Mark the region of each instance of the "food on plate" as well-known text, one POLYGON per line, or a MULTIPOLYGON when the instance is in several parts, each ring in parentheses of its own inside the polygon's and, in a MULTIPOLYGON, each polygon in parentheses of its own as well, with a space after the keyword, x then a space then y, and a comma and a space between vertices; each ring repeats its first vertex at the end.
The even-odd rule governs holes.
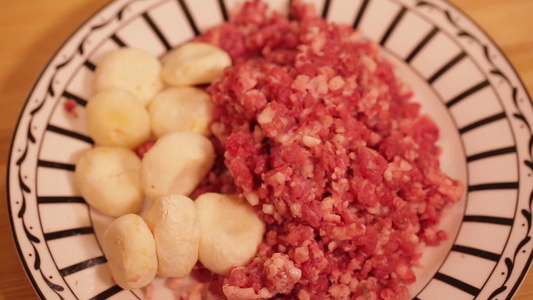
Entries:
POLYGON ((255 255, 259 245, 262 241, 266 226, 249 204, 243 201, 239 201, 235 196, 213 193, 205 193, 198 197, 195 202, 200 228, 199 260, 206 268, 215 273, 223 275, 227 273, 232 267, 241 267, 247 264, 255 255))
POLYGON ((89 100, 86 107, 86 114, 88 130, 91 136, 97 145, 110 146, 119 146, 134 149, 143 143, 150 135, 150 120, 148 112, 142 103, 132 94, 126 91, 120 90, 107 90, 94 94, 89 100))
POLYGON ((150 101, 155 95, 159 91, 164 87, 160 74, 161 70, 161 64, 155 56, 145 51, 131 48, 122 48, 108 54, 99 62, 95 71, 94 84, 93 84, 95 92, 118 89, 128 91, 137 97, 144 105, 148 105, 150 101))
MULTIPOLYGON (((142 243, 129 242, 125 247, 121 241, 131 238, 132 234, 126 229, 127 225, 141 226, 135 213, 141 209, 145 194, 154 201, 146 216, 146 224, 152 232, 151 240, 155 240, 158 263, 155 267, 157 274, 166 277, 183 277, 189 274, 198 260, 200 231, 194 202, 188 197, 211 169, 215 159, 214 146, 206 136, 210 135, 209 125, 213 112, 213 105, 208 94, 202 89, 187 86, 171 87, 159 92, 163 85, 159 79, 160 65, 155 56, 139 50, 125 48, 106 54, 98 67, 94 84, 97 92, 89 99, 87 107, 87 124, 90 134, 97 146, 81 155, 76 166, 75 181, 82 195, 92 207, 111 217, 118 217, 106 231, 106 251, 114 277, 121 287, 128 289, 148 286, 155 275, 152 261, 141 263, 149 269, 140 266, 140 251, 144 255, 151 255, 144 245, 149 237, 141 230, 137 232, 142 243), (131 255, 135 258, 133 262, 129 261, 131 255), (153 140, 151 130, 157 139, 153 140)), ((186 56, 173 56, 181 59, 181 64, 174 61, 174 66, 181 68, 177 73, 186 72, 183 68, 195 67, 196 80, 205 80, 206 76, 213 80, 227 64, 221 57, 229 55, 214 46, 200 44, 184 48, 186 56), (192 58, 190 49, 199 49, 200 57, 192 58)), ((199 296, 203 288, 203 283, 193 288, 199 296)), ((72 111, 69 106, 65 108, 67 114, 72 111)))
MULTIPOLYGON (((153 201, 146 220, 155 235, 160 276, 182 276, 189 274, 198 282, 193 289, 195 295, 206 294, 215 299, 379 299, 409 299, 407 286, 416 280, 413 269, 417 267, 425 247, 437 245, 448 236, 438 228, 444 211, 462 198, 463 184, 443 173, 439 166, 438 128, 429 117, 420 114, 420 105, 411 101, 412 93, 409 87, 394 75, 394 66, 381 56, 378 45, 367 41, 349 26, 328 23, 316 15, 313 6, 294 1, 291 7, 292 19, 269 12, 266 2, 248 2, 227 22, 169 53, 163 60, 161 76, 170 87, 156 95, 163 85, 149 74, 158 67, 141 51, 112 53, 102 61, 95 86, 107 86, 88 102, 88 122, 99 126, 90 132, 98 145, 104 139, 93 135, 112 133, 113 129, 131 139, 106 138, 125 147, 136 148, 142 158, 140 174, 142 191, 153 201), (136 136, 149 122, 157 139, 154 145, 147 133, 136 136), (134 119, 142 119, 143 125, 133 124, 127 115, 109 113, 117 107, 134 119), (202 87, 189 87, 208 83, 205 94, 202 87), (143 105, 151 102, 148 115, 143 105), (145 94, 130 90, 137 86, 145 94), (132 58, 142 61, 131 66, 132 58)), ((137 185, 116 184, 120 167, 98 163, 114 179, 102 184, 110 193, 98 189, 98 173, 91 170, 90 159, 81 157, 76 177, 88 171, 87 179, 76 181, 92 204, 108 208, 122 185, 133 191, 137 185)), ((108 245, 108 252, 115 255, 120 249, 108 245)), ((138 251, 138 243, 128 251, 138 251)), ((107 231, 117 232, 116 225, 107 231)))
POLYGON ((162 70, 161 74, 163 79, 168 85, 175 86, 194 85, 211 83, 215 79, 221 76, 224 68, 231 65, 231 57, 224 51, 210 44, 197 42, 190 42, 173 50, 164 58, 162 70))
POLYGON ((209 125, 213 112, 213 104, 209 95, 203 90, 193 87, 173 87, 165 90, 156 95, 152 101, 148 109, 150 117, 152 130, 156 137, 160 137, 168 133, 179 131, 192 131, 207 136, 210 134, 209 125))
POLYGON ((158 265, 155 242, 151 232, 144 221, 140 216, 132 214, 128 214, 118 218, 111 223, 104 233, 102 241, 102 246, 115 282, 124 289, 134 289, 146 286, 155 278, 158 265))
POLYGON ((213 146, 207 138, 197 133, 187 131, 179 132, 170 133, 158 139, 154 145, 144 156, 142 161, 141 176, 141 181, 144 192, 151 199, 155 201, 161 197, 170 194, 189 195, 203 178, 210 170, 214 164, 215 154, 213 146))
MULTIPOLYGON (((248 201, 267 224, 265 236, 255 257, 246 266, 231 269, 225 276, 222 292, 216 288, 220 281, 214 280, 207 286, 232 299, 256 299, 265 296, 286 299, 409 299, 407 286, 416 280, 413 269, 417 267, 425 247, 438 245, 447 235, 437 227, 443 212, 462 198, 463 184, 443 174, 439 165, 438 128, 430 118, 419 113, 420 105, 411 101, 412 93, 409 87, 395 76, 393 66, 380 53, 378 45, 367 41, 348 25, 331 24, 316 15, 313 7, 294 1, 291 9, 292 19, 273 13, 269 13, 265 2, 245 2, 241 11, 228 22, 210 30, 197 39, 222 48, 232 56, 233 65, 226 68, 221 78, 214 81, 207 89, 215 103, 215 113, 211 129, 221 145, 226 167, 232 175, 241 201, 248 201)), ((220 184, 215 176, 211 180, 213 185, 220 184)))
POLYGON ((96 147, 86 151, 81 154, 77 162, 75 170, 75 178, 76 186, 87 203, 105 215, 116 217, 126 214, 135 213, 140 210, 144 201, 144 195, 141 188, 140 176, 141 170, 141 162, 137 155, 129 149, 117 147, 96 146, 96 147))
POLYGON ((158 264, 158 269, 157 274, 164 277, 183 277, 188 275, 198 260, 198 251, 200 238, 200 234, 196 209, 194 202, 186 196, 180 195, 169 195, 161 198, 154 203, 145 217, 146 222, 154 236, 157 252, 158 264))

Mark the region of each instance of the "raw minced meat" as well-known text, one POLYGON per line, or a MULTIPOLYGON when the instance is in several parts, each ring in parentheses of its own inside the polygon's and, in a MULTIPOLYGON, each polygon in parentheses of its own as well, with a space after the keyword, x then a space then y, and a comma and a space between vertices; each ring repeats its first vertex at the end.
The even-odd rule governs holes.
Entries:
MULTIPOLYGON (((419 114, 419 104, 410 101, 412 94, 410 88, 395 76, 393 66, 381 56, 377 45, 364 40, 358 32, 347 26, 332 24, 316 16, 314 7, 295 2, 291 9, 292 20, 269 11, 263 2, 247 2, 232 20, 209 31, 197 40, 215 44, 231 54, 234 64, 225 70, 223 76, 207 88, 216 106, 212 128, 218 153, 223 157, 195 194, 215 190, 236 191, 243 201, 248 201, 267 224, 267 232, 255 258, 247 266, 232 269, 225 277, 203 276, 211 293, 231 299, 256 299, 273 297, 277 299, 408 299, 407 286, 415 281, 414 269, 426 245, 438 245, 447 235, 437 227, 444 209, 459 201, 463 193, 463 184, 450 178, 441 171, 438 158, 441 151, 435 144, 440 133, 431 118, 419 114)), ((201 272, 203 267, 197 266, 196 273, 201 272)))

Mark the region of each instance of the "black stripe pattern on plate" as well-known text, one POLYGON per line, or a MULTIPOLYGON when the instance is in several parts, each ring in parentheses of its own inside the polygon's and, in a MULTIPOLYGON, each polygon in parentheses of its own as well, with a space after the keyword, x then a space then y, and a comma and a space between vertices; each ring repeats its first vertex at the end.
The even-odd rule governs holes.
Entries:
POLYGON ((146 11, 145 13, 141 14, 143 18, 161 42, 165 48, 167 52, 173 48, 171 46, 163 34, 148 14, 146 11))
POLYGON ((226 7, 224 0, 218 0, 220 10, 224 21, 228 21, 229 19, 226 7))
POLYGON ((94 145, 94 142, 90 137, 62 128, 49 124, 48 124, 46 128, 47 130, 48 131, 56 133, 80 140, 89 144, 94 145))
POLYGON ((37 203, 40 204, 51 204, 70 203, 81 203, 85 204, 86 202, 82 197, 70 196, 38 196, 37 199, 37 203))
POLYGON ((200 35, 200 32, 184 0, 178 0, 178 2, 189 23, 191 28, 196 36, 200 35))
POLYGON ((431 84, 435 82, 435 81, 449 70, 460 61, 467 56, 465 52, 463 51, 460 53, 437 71, 426 81, 431 84))
POLYGON ((433 27, 433 28, 424 38, 411 52, 405 60, 406 63, 410 63, 416 56, 433 38, 439 31, 438 27, 433 27))
POLYGON ((469 185, 468 188, 468 192, 478 191, 489 190, 503 190, 514 189, 518 189, 519 186, 518 182, 502 182, 500 183, 490 183, 473 185, 469 185))
POLYGON ((89 70, 94 71, 96 70, 96 66, 95 64, 88 60, 87 59, 84 63, 84 67, 85 65, 89 70))
POLYGON ((107 262, 105 256, 102 256, 94 258, 75 264, 70 266, 59 270, 59 273, 64 277, 78 272, 107 262))
POLYGON ((82 106, 86 106, 87 102, 88 101, 84 99, 67 91, 64 91, 62 95, 64 98, 71 99, 75 101, 80 105, 82 106))
POLYGON ((330 1, 332 0, 325 0, 322 12, 322 18, 327 19, 328 14, 330 5, 330 1))
POLYGON ((470 215, 465 215, 463 218, 463 222, 468 222, 483 223, 494 224, 511 226, 513 224, 514 220, 515 219, 510 218, 506 218, 490 216, 470 215))
POLYGON ((459 133, 462 134, 474 129, 488 124, 496 121, 501 120, 506 118, 506 114, 503 112, 486 118, 476 122, 470 124, 464 127, 459 129, 459 133))
POLYGON ((502 255, 498 254, 479 249, 475 248, 458 245, 454 245, 451 250, 452 251, 456 252, 470 255, 482 258, 496 262, 498 262, 501 256, 502 255))
POLYGON ((462 93, 452 99, 448 102, 445 105, 449 108, 471 95, 490 85, 490 84, 487 79, 462 93))
POLYGON ((363 0, 363 1, 358 12, 353 24, 353 28, 357 29, 360 23, 368 5, 370 1, 371 0, 363 0))
POLYGON ((110 37, 111 40, 115 42, 118 46, 122 48, 122 47, 126 47, 127 46, 123 40, 119 38, 116 34, 112 34, 110 37))
POLYGON ((83 228, 78 228, 70 229, 59 231, 47 233, 44 233, 44 239, 48 241, 64 238, 77 235, 94 234, 94 230, 93 227, 81 227, 83 228))
POLYGON ((480 289, 477 288, 473 286, 462 281, 441 273, 437 272, 434 277, 434 279, 441 281, 459 289, 471 295, 476 296, 480 293, 480 289))
POLYGON ((63 163, 47 161, 43 160, 38 160, 37 165, 39 167, 52 168, 56 169, 60 169, 70 171, 74 171, 75 169, 75 165, 63 163))
POLYGON ((109 298, 122 291, 123 289, 117 285, 115 285, 111 287, 97 295, 89 299, 90 300, 105 300, 109 298))
POLYGON ((384 46, 390 36, 394 30, 395 28, 404 16, 407 11, 407 9, 406 7, 402 7, 390 25, 382 38, 380 42, 380 45, 384 46))
POLYGON ((472 162, 474 161, 501 155, 516 153, 516 149, 515 145, 510 147, 502 148, 500 149, 492 150, 477 154, 469 156, 466 158, 467 162, 472 162))

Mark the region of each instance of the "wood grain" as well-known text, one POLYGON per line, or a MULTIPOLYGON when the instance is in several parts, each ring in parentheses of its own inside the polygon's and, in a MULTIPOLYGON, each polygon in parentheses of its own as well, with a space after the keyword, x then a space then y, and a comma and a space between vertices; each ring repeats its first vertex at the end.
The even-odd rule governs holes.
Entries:
MULTIPOLYGON (((0 0, 0 40, 2 44, 0 52, 0 183, 0 300, 24 299, 38 299, 27 278, 17 255, 11 234, 7 214, 5 180, 6 182, 6 163, 13 129, 21 108, 29 90, 48 60, 67 37, 81 24, 108 1, 104 0, 80 0, 74 1, 52 0, 30 0, 20 1, 0 0)), ((522 78, 528 90, 533 92, 533 17, 533 0, 450 0, 480 24, 508 56, 522 78)), ((533 273, 530 273, 516 295, 515 300, 533 299, 533 273)))

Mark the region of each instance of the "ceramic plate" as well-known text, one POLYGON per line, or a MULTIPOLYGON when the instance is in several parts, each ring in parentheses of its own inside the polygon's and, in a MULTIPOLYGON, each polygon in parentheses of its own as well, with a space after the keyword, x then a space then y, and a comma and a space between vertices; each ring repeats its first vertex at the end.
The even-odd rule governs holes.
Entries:
MULTIPOLYGON (((417 282, 409 288, 413 299, 510 299, 518 288, 532 260, 532 220, 533 180, 532 139, 533 112, 530 99, 518 76, 502 53, 479 27, 449 3, 438 0, 313 0, 319 12, 331 22, 350 24, 361 30, 366 38, 382 45, 384 54, 396 64, 398 74, 411 85, 424 111, 433 117, 441 130, 442 166, 448 174, 463 181, 467 189, 465 196, 444 218, 442 226, 449 234, 449 240, 437 248, 428 248, 422 260, 423 268, 417 271, 417 282)), ((124 291, 113 282, 97 238, 110 220, 91 210, 73 184, 74 163, 80 152, 93 146, 85 124, 84 106, 91 93, 91 82, 95 68, 105 53, 126 46, 144 49, 160 57, 173 48, 227 19, 229 12, 243 1, 218 0, 117 0, 102 9, 71 36, 50 61, 29 94, 17 125, 12 143, 7 177, 9 212, 14 236, 23 265, 38 295, 43 299, 143 299, 143 291, 124 291), (68 98, 75 100, 77 117, 67 114, 62 106, 68 98)), ((156 280, 156 299, 169 299, 172 295, 162 280, 156 280)), ((270 6, 286 15, 289 5, 288 0, 270 0, 270 6)))

